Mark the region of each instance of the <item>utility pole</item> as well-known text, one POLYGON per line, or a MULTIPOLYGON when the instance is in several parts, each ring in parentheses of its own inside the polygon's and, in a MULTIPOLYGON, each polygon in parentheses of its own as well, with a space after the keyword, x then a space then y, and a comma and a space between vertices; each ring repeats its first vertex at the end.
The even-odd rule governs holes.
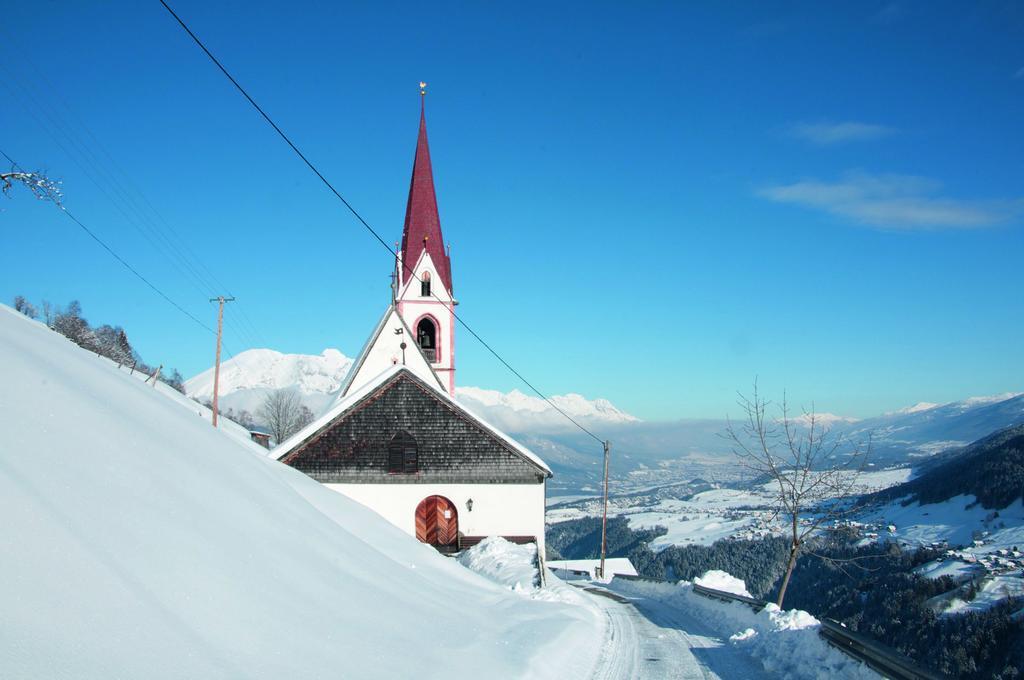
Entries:
POLYGON ((218 427, 218 406, 219 384, 219 378, 222 338, 223 314, 225 302, 230 302, 236 299, 233 297, 218 296, 217 298, 210 298, 211 302, 217 301, 219 303, 218 316, 214 383, 214 390, 212 404, 212 423, 214 427, 218 427))
POLYGON ((600 579, 605 579, 606 538, 607 513, 608 509, 608 492, 609 462, 611 443, 607 439, 604 443, 604 498, 602 522, 601 551, 599 574, 600 579))

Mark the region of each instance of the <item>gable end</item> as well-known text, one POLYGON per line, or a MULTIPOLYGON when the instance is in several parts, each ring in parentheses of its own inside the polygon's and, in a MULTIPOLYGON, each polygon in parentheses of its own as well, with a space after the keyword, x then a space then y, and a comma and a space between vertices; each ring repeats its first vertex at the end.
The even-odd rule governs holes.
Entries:
POLYGON ((498 483, 517 484, 542 483, 549 473, 501 438, 480 425, 471 415, 444 400, 409 374, 401 372, 338 416, 291 451, 281 461, 324 483, 498 483), (417 442, 417 472, 389 472, 389 442, 401 430, 407 433, 417 442))

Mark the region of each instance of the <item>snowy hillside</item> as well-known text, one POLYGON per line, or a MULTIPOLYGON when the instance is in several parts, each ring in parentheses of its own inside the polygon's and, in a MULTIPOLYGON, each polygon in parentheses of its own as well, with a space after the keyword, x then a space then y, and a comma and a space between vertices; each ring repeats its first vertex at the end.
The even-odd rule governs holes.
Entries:
POLYGON ((0 515, 4 516, 3 555, 0 565, 0 668, 5 678, 195 678, 476 677, 482 670, 492 677, 589 677, 604 624, 590 608, 526 598, 492 583, 402 533, 376 515, 209 425, 201 410, 83 350, 39 324, 0 306, 0 421, 6 434, 0 445, 0 515))
MULTIPOLYGON (((220 385, 220 401, 224 409, 245 410, 255 414, 259 409, 266 394, 271 391, 284 388, 293 388, 298 391, 304 404, 317 414, 328 404, 330 394, 338 390, 353 361, 336 349, 325 349, 321 355, 285 354, 269 349, 253 349, 242 352, 221 364, 220 385)), ((211 368, 186 381, 186 394, 200 401, 212 400, 215 369, 211 368)))

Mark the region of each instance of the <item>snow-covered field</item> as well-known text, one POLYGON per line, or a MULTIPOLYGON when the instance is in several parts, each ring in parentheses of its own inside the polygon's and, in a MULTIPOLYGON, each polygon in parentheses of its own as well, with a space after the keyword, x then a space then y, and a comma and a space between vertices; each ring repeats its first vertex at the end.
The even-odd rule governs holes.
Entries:
MULTIPOLYGON (((626 516, 633 529, 667 528, 667 533, 651 542, 650 547, 657 552, 668 547, 696 544, 708 545, 723 538, 754 539, 781 532, 781 524, 772 511, 774 495, 772 485, 767 484, 746 489, 726 488, 709 489, 683 498, 659 498, 634 494, 609 498, 609 512, 610 516, 626 516)), ((547 520, 549 524, 590 516, 599 516, 602 509, 600 497, 585 497, 566 501, 548 509, 547 520)), ((858 479, 857 491, 861 493, 883 489, 909 480, 912 474, 909 467, 863 472, 858 479)))
POLYGON ((0 443, 0 516, 4 517, 0 566, 0 669, 4 678, 176 678, 477 677, 481 667, 492 677, 588 677, 593 667, 605 623, 594 609, 556 600, 526 598, 488 580, 405 535, 372 512, 266 457, 243 441, 211 427, 202 410, 160 385, 154 388, 6 307, 0 307, 0 421, 6 434, 0 443))
POLYGON ((947 615, 969 612, 979 612, 990 608, 999 602, 1010 597, 1024 598, 1024 582, 1019 573, 1014 576, 1000 576, 984 579, 974 599, 953 598, 944 610, 947 615))
POLYGON ((935 599, 931 604, 939 612, 947 614, 983 610, 1008 597, 1024 597, 1024 505, 1020 499, 1000 511, 987 510, 978 505, 974 496, 958 496, 941 503, 922 505, 916 502, 903 507, 898 501, 875 507, 862 515, 861 519, 887 528, 877 536, 864 539, 865 543, 881 540, 894 540, 913 546, 928 546, 940 549, 944 555, 917 568, 917 573, 932 578, 950 576, 961 582, 973 581, 977 594, 970 600, 966 587, 935 599))
POLYGON ((944 541, 952 545, 971 545, 974 540, 984 540, 984 546, 979 551, 986 552, 1015 545, 1024 547, 1024 508, 1019 500, 1002 510, 996 511, 986 509, 977 504, 974 496, 957 496, 941 503, 922 505, 916 502, 903 507, 898 501, 875 507, 862 514, 858 519, 881 526, 894 526, 896 531, 887 532, 886 537, 913 545, 929 545, 934 542, 944 541))

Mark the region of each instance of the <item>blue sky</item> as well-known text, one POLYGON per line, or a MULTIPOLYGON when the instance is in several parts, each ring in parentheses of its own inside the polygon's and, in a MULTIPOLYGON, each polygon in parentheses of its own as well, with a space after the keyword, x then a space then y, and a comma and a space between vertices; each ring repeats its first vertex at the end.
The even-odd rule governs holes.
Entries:
MULTIPOLYGON (((452 244, 455 285, 464 317, 542 390, 605 398, 642 418, 722 417, 756 375, 764 389, 842 415, 867 416, 913 403, 1024 389, 1021 257, 1024 249, 1024 6, 1018 3, 628 3, 339 6, 333 3, 206 3, 178 0, 176 10, 367 219, 391 241, 400 238, 418 117, 417 80, 429 81, 428 124, 444 235, 452 244)), ((230 352, 264 345, 286 352, 357 351, 388 300, 389 257, 302 165, 156 3, 22 3, 5 8, 0 34, 0 147, 24 165, 62 178, 67 206, 154 283, 211 326, 216 312, 206 300, 219 289, 235 294, 225 341, 230 352), (169 227, 189 265, 178 262, 162 239, 169 227)), ((90 322, 122 324, 147 361, 175 366, 189 376, 212 364, 213 338, 142 285, 53 207, 18 191, 0 202, 0 299, 80 300, 90 322)), ((463 331, 457 342, 458 383, 504 390, 522 386, 463 331)))

